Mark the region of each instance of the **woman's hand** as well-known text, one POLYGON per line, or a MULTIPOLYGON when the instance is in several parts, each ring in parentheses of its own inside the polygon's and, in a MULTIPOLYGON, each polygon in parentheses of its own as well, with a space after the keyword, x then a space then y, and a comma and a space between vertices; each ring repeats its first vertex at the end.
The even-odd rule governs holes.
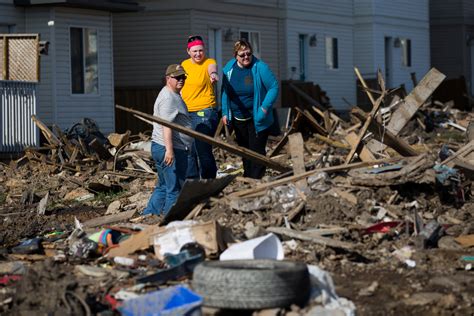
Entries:
POLYGON ((169 166, 172 165, 174 158, 174 151, 172 150, 166 150, 164 158, 164 161, 165 165, 169 166))
POLYGON ((222 123, 223 121, 224 125, 228 125, 229 122, 228 121, 227 116, 222 116, 222 123))
POLYGON ((210 78, 211 84, 212 84, 218 81, 219 81, 219 77, 217 73, 218 72, 213 72, 210 74, 210 78))

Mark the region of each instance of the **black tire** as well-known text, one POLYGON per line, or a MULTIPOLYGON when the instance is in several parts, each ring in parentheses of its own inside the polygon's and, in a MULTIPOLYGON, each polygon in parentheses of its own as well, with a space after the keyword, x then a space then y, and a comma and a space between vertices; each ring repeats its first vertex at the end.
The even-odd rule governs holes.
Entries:
POLYGON ((310 292, 310 285, 309 274, 306 264, 297 262, 269 260, 238 260, 234 261, 210 261, 199 264, 194 270, 192 286, 195 291, 203 297, 205 306, 232 309, 258 309, 284 307, 294 304, 302 306, 307 302, 310 292))

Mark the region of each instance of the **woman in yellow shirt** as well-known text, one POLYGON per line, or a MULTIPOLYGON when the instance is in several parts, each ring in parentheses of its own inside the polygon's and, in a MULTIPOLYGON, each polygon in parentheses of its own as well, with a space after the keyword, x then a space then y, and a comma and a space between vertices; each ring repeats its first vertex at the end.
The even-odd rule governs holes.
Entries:
MULTIPOLYGON (((188 38, 187 51, 190 58, 185 60, 181 63, 187 74, 187 80, 181 92, 182 98, 187 106, 194 130, 212 137, 216 130, 218 122, 218 118, 216 106, 215 84, 219 79, 217 71, 217 64, 214 59, 205 57, 204 43, 201 36, 192 36, 188 38)), ((193 151, 192 149, 188 158, 188 167, 187 178, 215 178, 217 171, 216 163, 212 151, 212 145, 195 139, 193 151)))

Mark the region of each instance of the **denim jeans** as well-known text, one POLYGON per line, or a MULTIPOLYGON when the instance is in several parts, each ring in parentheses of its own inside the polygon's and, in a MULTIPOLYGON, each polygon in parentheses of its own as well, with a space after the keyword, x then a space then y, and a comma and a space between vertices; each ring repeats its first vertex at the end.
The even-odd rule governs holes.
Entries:
POLYGON ((143 214, 155 214, 157 215, 162 213, 166 214, 175 203, 186 178, 187 163, 188 151, 174 148, 174 158, 173 163, 169 166, 165 165, 164 158, 166 150, 165 146, 152 142, 151 150, 153 158, 155 162, 158 175, 158 182, 155 188, 146 208, 143 212, 143 214))
MULTIPOLYGON (((216 162, 212 152, 212 145, 202 141, 195 139, 193 148, 191 150, 188 157, 188 165, 187 178, 198 178, 207 179, 216 177, 217 169, 216 162)), ((213 137, 217 127, 218 119, 217 111, 213 108, 208 108, 203 110, 194 112, 189 112, 192 124, 192 128, 196 131, 207 135, 213 137)))

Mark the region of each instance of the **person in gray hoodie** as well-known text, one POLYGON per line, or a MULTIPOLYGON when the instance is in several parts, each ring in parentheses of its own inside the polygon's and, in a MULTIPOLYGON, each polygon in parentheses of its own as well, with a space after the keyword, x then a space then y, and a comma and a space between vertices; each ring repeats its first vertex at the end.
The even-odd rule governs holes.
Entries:
MULTIPOLYGON (((278 97, 279 89, 278 81, 268 65, 254 56, 251 44, 246 39, 241 39, 234 44, 234 58, 229 61, 223 69, 222 92, 222 119, 224 124, 233 126, 238 145, 264 155, 269 133, 269 129, 273 123, 273 105, 278 97)), ((244 158, 243 162, 244 170, 244 177, 248 177, 258 179, 262 178, 265 172, 265 166, 244 158)))

